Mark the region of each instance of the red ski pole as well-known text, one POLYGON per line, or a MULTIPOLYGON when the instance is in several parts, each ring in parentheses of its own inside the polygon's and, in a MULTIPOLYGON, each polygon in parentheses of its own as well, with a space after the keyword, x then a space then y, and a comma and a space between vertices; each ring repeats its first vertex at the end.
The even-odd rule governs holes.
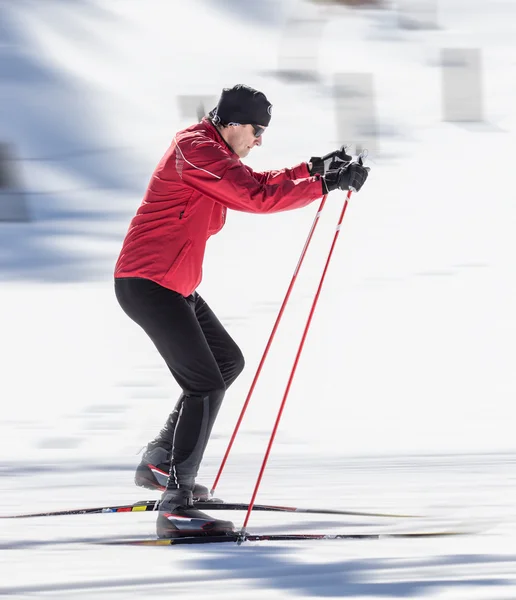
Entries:
POLYGON ((310 326, 318 300, 331 259, 340 231, 346 209, 353 190, 349 189, 336 229, 335 235, 329 253, 311 309, 303 334, 287 385, 279 410, 270 439, 264 458, 247 512, 243 526, 240 533, 240 541, 244 540, 246 536, 246 529, 256 498, 257 494, 277 431, 286 402, 291 386, 310 326))
POLYGON ((269 351, 289 298, 310 243, 327 198, 327 193, 323 197, 313 222, 299 260, 294 272, 293 276, 272 331, 260 362, 244 404, 227 448, 211 490, 211 495, 213 496, 226 463, 247 408, 269 351))

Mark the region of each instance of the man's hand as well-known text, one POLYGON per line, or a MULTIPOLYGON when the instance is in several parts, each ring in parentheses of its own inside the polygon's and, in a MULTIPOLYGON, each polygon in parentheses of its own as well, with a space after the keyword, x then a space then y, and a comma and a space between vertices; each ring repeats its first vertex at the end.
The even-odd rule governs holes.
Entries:
POLYGON ((324 175, 329 171, 339 169, 352 161, 352 157, 346 153, 347 147, 343 145, 341 148, 322 157, 311 157, 308 164, 310 175, 312 176, 317 174, 324 175))
POLYGON ((354 162, 347 165, 336 170, 329 171, 321 178, 322 182, 323 193, 325 194, 331 191, 338 189, 345 191, 351 189, 356 192, 360 190, 367 178, 370 170, 368 167, 364 167, 360 158, 358 162, 354 162))

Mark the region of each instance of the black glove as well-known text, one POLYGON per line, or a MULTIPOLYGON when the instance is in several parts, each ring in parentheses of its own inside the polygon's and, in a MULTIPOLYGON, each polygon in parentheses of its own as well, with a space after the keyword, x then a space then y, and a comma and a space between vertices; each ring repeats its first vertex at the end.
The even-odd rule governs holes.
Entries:
POLYGON ((363 166, 361 159, 357 162, 353 162, 337 170, 329 171, 326 175, 321 178, 322 183, 323 195, 331 191, 338 189, 345 191, 351 190, 358 192, 366 181, 370 169, 363 166))
POLYGON ((320 175, 324 175, 329 171, 339 169, 352 161, 352 157, 346 153, 346 146, 342 146, 339 150, 330 153, 322 157, 311 157, 310 160, 311 166, 309 170, 311 176, 318 174, 320 175))

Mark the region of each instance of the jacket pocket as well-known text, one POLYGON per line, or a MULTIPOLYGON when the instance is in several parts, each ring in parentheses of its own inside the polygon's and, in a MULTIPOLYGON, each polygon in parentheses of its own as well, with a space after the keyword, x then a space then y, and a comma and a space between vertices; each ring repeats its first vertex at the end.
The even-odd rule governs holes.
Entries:
POLYGON ((165 276, 167 277, 175 273, 182 263, 187 255, 193 243, 189 238, 184 244, 178 254, 169 268, 165 276))
POLYGON ((179 218, 180 220, 185 218, 185 213, 188 207, 188 202, 186 202, 186 203, 182 205, 180 209, 179 218))
POLYGON ((189 213, 189 209, 194 191, 193 189, 185 202, 184 201, 180 207, 179 218, 179 219, 183 219, 187 217, 189 213))

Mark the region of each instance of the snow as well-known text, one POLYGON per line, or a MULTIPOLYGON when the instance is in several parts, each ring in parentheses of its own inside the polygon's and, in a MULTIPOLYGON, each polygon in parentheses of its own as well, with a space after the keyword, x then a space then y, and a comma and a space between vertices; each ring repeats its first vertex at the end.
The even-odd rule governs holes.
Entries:
MULTIPOLYGON (((516 595, 516 446, 514 440, 516 339, 515 211, 512 157, 516 133, 515 90, 514 2, 474 0, 466 15, 461 1, 451 0, 439 7, 438 30, 397 30, 393 11, 323 8, 326 23, 319 56, 320 82, 292 83, 273 76, 281 37, 294 2, 146 1, 26 0, 0 4, 2 107, 0 139, 16 142, 16 161, 34 220, 27 224, 0 224, 2 415, 0 423, 0 514, 129 503, 158 496, 132 485, 138 450, 157 434, 179 391, 148 339, 121 311, 113 294, 112 270, 126 229, 153 168, 174 132, 190 122, 178 109, 177 95, 218 95, 221 87, 242 81, 265 91, 274 105, 274 119, 262 146, 247 161, 256 170, 292 165, 339 144, 329 92, 334 72, 374 72, 380 133, 379 153, 370 157, 371 175, 364 190, 352 198, 258 497, 259 502, 427 515, 417 526, 472 526, 478 534, 444 539, 278 542, 168 548, 112 547, 90 543, 112 537, 154 535, 153 513, 79 516, 1 521, 0 596, 90 598, 148 597, 183 592, 229 598, 343 597, 358 598, 514 599, 516 595), (440 47, 479 47, 483 52, 486 122, 460 125, 440 122, 440 47)), ((231 212, 224 232, 210 240, 200 292, 241 346, 248 366, 226 397, 203 463, 199 481, 211 485, 315 215, 317 202, 303 210, 261 217, 231 212)), ((328 201, 275 342, 217 491, 227 501, 249 500, 344 199, 335 192, 328 201)), ((250 532, 381 532, 411 528, 406 520, 254 513, 250 532)), ((240 526, 244 513, 222 513, 240 526)))

